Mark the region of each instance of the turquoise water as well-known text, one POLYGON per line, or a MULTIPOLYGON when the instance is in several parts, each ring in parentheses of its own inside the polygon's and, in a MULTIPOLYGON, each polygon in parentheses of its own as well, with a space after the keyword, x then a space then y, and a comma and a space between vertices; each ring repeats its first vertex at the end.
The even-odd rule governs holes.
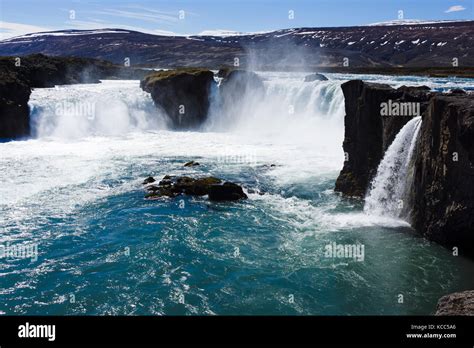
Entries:
MULTIPOLYGON (((106 197, 76 208, 70 214, 33 216, 25 221, 32 239, 39 243, 39 257, 37 263, 25 260, 2 262, 2 299, 0 310, 7 314, 295 314, 346 315, 369 314, 428 314, 433 312, 438 298, 449 292, 473 287, 472 262, 453 256, 445 249, 415 236, 409 227, 384 228, 380 226, 348 227, 344 219, 361 210, 361 204, 343 200, 333 193, 334 176, 325 178, 309 178, 308 182, 288 186, 285 193, 270 181, 264 170, 242 167, 240 172, 233 175, 219 172, 218 167, 206 163, 195 173, 214 174, 266 192, 263 196, 251 194, 249 200, 241 203, 223 204, 210 203, 204 198, 184 198, 184 208, 179 200, 147 201, 140 185, 129 191, 106 197), (365 259, 362 263, 351 259, 329 259, 324 257, 324 246, 332 242, 346 244, 361 243, 365 245, 365 259), (335 221, 307 221, 313 207, 326 207, 326 219, 332 215, 335 221), (404 304, 398 304, 398 294, 404 294, 404 304), (71 295, 75 295, 75 303, 70 303, 71 295)), ((52 196, 62 194, 61 190, 79 190, 98 185, 106 188, 182 164, 185 158, 177 158, 164 163, 155 163, 147 168, 123 163, 122 176, 53 190, 52 196)), ((21 229, 10 226, 8 233, 12 235, 22 233, 21 229)))
MULTIPOLYGON (((364 213, 362 201, 343 199, 332 190, 343 161, 341 145, 343 135, 341 101, 338 89, 326 85, 312 95, 299 81, 276 80, 270 87, 278 96, 273 103, 260 106, 252 127, 237 123, 227 132, 172 132, 150 126, 141 112, 150 108, 150 100, 139 91, 137 84, 111 83, 100 86, 79 86, 34 91, 32 98, 37 126, 38 139, 0 144, 0 230, 0 245, 37 245, 37 260, 0 258, 0 314, 93 315, 114 314, 155 315, 229 314, 246 315, 343 315, 432 314, 440 297, 450 292, 474 288, 474 262, 451 254, 449 250, 418 237, 405 221, 364 213), (150 175, 160 178, 166 174, 198 176, 212 175, 242 184, 250 199, 236 203, 210 203, 206 197, 146 200, 142 180, 150 175), (104 122, 92 126, 77 120, 52 120, 47 110, 56 100, 89 93, 104 98, 104 91, 112 95, 115 88, 131 107, 120 117, 122 124, 134 130, 123 134, 109 134, 104 122), (277 114, 281 92, 288 83, 293 91, 288 98, 298 100, 304 95, 328 112, 314 119, 319 109, 296 108, 296 114, 285 116, 277 114), (364 259, 327 257, 326 246, 334 242, 340 245, 364 245, 364 259), (183 163, 195 159, 202 165, 184 169, 183 163), (335 100, 318 99, 324 89, 335 100)), ((117 119, 120 110, 98 116, 117 119)))

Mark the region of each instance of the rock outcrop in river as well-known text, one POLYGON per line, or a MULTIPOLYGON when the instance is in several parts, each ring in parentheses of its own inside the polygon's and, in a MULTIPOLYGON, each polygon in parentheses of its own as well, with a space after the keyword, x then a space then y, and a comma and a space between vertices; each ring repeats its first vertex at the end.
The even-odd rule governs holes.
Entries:
MULTIPOLYGON (((191 68, 184 68, 172 70, 155 72, 147 76, 142 80, 140 85, 143 90, 150 93, 155 105, 163 110, 169 119, 168 124, 170 128, 179 129, 188 129, 197 128, 205 122, 209 112, 212 89, 217 87, 213 72, 207 69, 191 68)), ((232 113, 231 109, 239 108, 239 101, 249 96, 257 99, 262 98, 265 92, 263 81, 256 73, 250 71, 229 69, 220 69, 217 76, 222 78, 219 87, 219 102, 216 106, 220 107, 227 113, 232 113)))
POLYGON ((29 123, 29 111, 28 102, 31 92, 31 88, 53 87, 57 85, 81 83, 98 83, 100 79, 138 79, 145 75, 148 71, 116 65, 109 62, 95 59, 68 57, 50 57, 40 54, 21 57, 0 57, 0 139, 11 139, 28 136, 30 132, 29 123))
POLYGON ((223 78, 219 85, 219 107, 222 111, 219 113, 230 115, 230 118, 238 118, 240 113, 242 112, 242 105, 249 105, 260 102, 265 97, 265 88, 262 79, 255 72, 243 70, 235 70, 221 69, 217 74, 223 78))
POLYGON ((262 80, 255 72, 243 70, 222 69, 218 71, 218 76, 223 78, 220 84, 221 93, 222 92, 229 94, 234 94, 237 92, 243 94, 248 92, 259 93, 263 92, 264 88, 264 85, 262 80))
POLYGON ((150 93, 155 105, 163 109, 169 118, 169 127, 176 129, 187 129, 194 128, 202 124, 207 117, 210 104, 210 95, 212 86, 215 84, 213 72, 206 69, 190 68, 156 72, 147 76, 142 80, 140 85, 143 90, 150 93))
POLYGON ((146 196, 147 199, 156 199, 165 197, 174 198, 180 195, 199 196, 203 196, 208 195, 209 200, 217 202, 228 201, 235 201, 248 198, 241 186, 231 182, 225 182, 219 178, 211 177, 192 178, 187 176, 174 176, 166 175, 155 185, 156 180, 151 177, 146 178, 143 183, 149 193, 146 196))

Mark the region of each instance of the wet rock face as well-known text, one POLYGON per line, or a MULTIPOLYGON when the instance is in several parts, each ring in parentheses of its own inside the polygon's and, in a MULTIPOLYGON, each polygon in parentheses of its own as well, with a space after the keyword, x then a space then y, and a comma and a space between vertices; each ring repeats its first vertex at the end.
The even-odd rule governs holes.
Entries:
POLYGON ((359 80, 354 80, 343 84, 341 87, 345 98, 345 110, 346 114, 344 119, 345 129, 345 137, 343 143, 343 147, 346 157, 343 168, 336 182, 335 190, 348 196, 363 197, 369 184, 369 180, 373 177, 374 172, 383 155, 383 144, 382 119, 380 116, 380 101, 385 98, 383 96, 376 98, 376 92, 389 91, 389 86, 385 85, 373 85, 369 89, 365 83, 359 80))
POLYGON ((242 187, 236 184, 230 182, 226 182, 222 185, 216 185, 210 186, 208 194, 209 196, 209 200, 214 201, 236 201, 242 199, 246 199, 247 195, 243 191, 242 187))
POLYGON ((220 69, 217 74, 217 77, 224 78, 228 76, 231 72, 235 70, 236 69, 228 68, 230 67, 225 67, 220 69))
POLYGON ((142 184, 144 185, 152 183, 156 181, 153 177, 149 176, 151 177, 148 177, 144 180, 142 184))
POLYGON ((448 95, 435 96, 430 102, 428 110, 424 115, 419 137, 419 143, 416 150, 413 194, 412 198, 414 205, 411 217, 413 226, 427 238, 449 247, 457 247, 460 255, 474 256, 474 95, 468 94, 448 95))
POLYGON ((11 139, 19 137, 28 136, 30 132, 29 119, 29 111, 28 102, 31 90, 28 84, 16 74, 3 70, 0 73, 0 139, 11 139))
POLYGON ((379 164, 385 152, 401 129, 414 116, 382 116, 382 103, 399 103, 414 102, 419 104, 420 115, 427 109, 428 102, 432 95, 427 87, 401 87, 396 89, 384 84, 367 83, 360 80, 351 80, 341 85, 345 99, 345 135, 343 146, 346 157, 343 168, 336 182, 335 190, 347 196, 358 197, 364 197, 371 181, 376 173, 379 164))
POLYGON ((206 120, 210 104, 210 98, 211 88, 215 85, 214 76, 212 72, 206 69, 198 69, 190 68, 156 72, 147 76, 142 80, 140 85, 143 90, 150 93, 153 100, 157 106, 165 111, 169 118, 169 127, 176 129, 187 129, 199 127, 206 120))
MULTIPOLYGON (((153 184, 146 187, 146 189, 149 193, 145 197, 149 199, 155 199, 165 197, 173 198, 183 194, 193 196, 203 196, 208 195, 210 201, 234 201, 247 198, 247 195, 245 194, 240 186, 234 183, 226 182, 222 184, 222 180, 218 178, 213 177, 193 178, 185 176, 172 176, 166 175, 157 185, 153 184)), ((144 185, 155 182, 147 178, 143 183, 144 185)))
POLYGON ((217 73, 219 77, 224 77, 220 85, 221 90, 228 90, 239 91, 243 93, 248 91, 252 91, 259 90, 264 88, 263 81, 255 72, 243 70, 221 70, 217 73))
POLYGON ((264 100, 266 91, 263 81, 258 74, 250 71, 241 70, 221 69, 218 74, 222 79, 219 84, 217 103, 213 104, 215 105, 214 113, 221 116, 218 121, 227 124, 240 120, 243 115, 254 113, 259 104, 264 100))
POLYGON ((224 70, 219 72, 223 78, 219 86, 220 100, 220 108, 224 110, 227 113, 237 112, 241 111, 240 103, 245 101, 245 103, 252 103, 252 101, 261 101, 265 94, 265 88, 262 79, 254 72, 242 70, 224 70))
POLYGON ((199 166, 200 164, 200 163, 193 160, 192 161, 186 162, 184 165, 184 167, 192 167, 199 166))
POLYGON ((474 315, 474 290, 469 290, 471 291, 466 291, 454 293, 444 296, 439 299, 437 306, 436 315, 441 316, 453 315, 472 316, 474 315))

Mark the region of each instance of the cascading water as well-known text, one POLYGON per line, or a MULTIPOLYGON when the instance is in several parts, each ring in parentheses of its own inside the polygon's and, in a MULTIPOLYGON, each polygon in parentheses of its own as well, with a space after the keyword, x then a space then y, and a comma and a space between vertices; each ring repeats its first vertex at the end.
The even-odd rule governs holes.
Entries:
POLYGON ((265 94, 261 95, 250 90, 237 100, 233 100, 223 105, 219 105, 219 89, 214 90, 216 94, 212 100, 209 118, 204 129, 210 131, 221 131, 267 137, 283 142, 290 143, 294 142, 305 143, 309 146, 314 146, 315 150, 326 149, 335 153, 341 153, 341 145, 343 138, 343 132, 344 100, 339 80, 304 82, 304 75, 295 76, 287 73, 260 73, 263 79, 265 94))
POLYGON ((420 116, 412 119, 403 127, 387 150, 377 170, 377 173, 372 182, 370 190, 365 199, 364 211, 370 214, 382 216, 388 216, 396 218, 401 218, 404 211, 404 204, 408 190, 410 189, 412 178, 409 174, 409 167, 422 121, 420 116))
MULTIPOLYGON (((265 95, 258 99, 252 90, 222 107, 219 94, 219 88, 214 88, 211 95, 211 104, 208 120, 201 130, 213 132, 244 133, 251 135, 267 135, 284 142, 299 141, 306 141, 322 147, 332 146, 335 151, 340 152, 340 143, 343 137, 343 97, 339 80, 303 82, 303 76, 294 77, 284 73, 264 73, 265 95)), ((135 131, 166 130, 165 115, 160 115, 149 94, 140 89, 137 81, 106 81, 99 84, 93 84, 62 86, 34 90, 30 100, 32 133, 35 138, 51 137, 67 139, 77 139, 89 136, 111 136, 122 135, 135 131)))
POLYGON ((78 139, 90 136, 111 136, 122 135, 135 131, 141 131, 165 129, 165 122, 163 116, 159 114, 148 93, 141 90, 137 81, 110 81, 97 84, 69 85, 38 89, 34 90, 29 104, 31 108, 32 130, 33 136, 38 138, 51 137, 66 139, 78 139))
MULTIPOLYGON (((258 99, 251 93, 218 109, 219 89, 215 90, 208 122, 203 129, 183 132, 169 131, 147 92, 141 91, 138 81, 105 81, 100 84, 63 86, 34 90, 31 96, 33 139, 0 143, 0 245, 38 245, 39 255, 36 261, 0 259, 2 269, 0 314, 141 315, 217 314, 302 315, 428 314, 442 293, 473 287, 472 270, 451 255, 408 234, 383 232, 408 225, 402 220, 365 214, 334 192, 334 181, 343 163, 342 153, 344 102, 340 85, 345 80, 362 76, 329 77, 329 81, 304 82, 305 73, 260 73, 265 87, 265 95, 258 99), (204 197, 186 197, 149 201, 144 198, 143 179, 150 175, 158 179, 165 175, 216 176, 242 185, 250 197, 245 202, 212 204, 204 197), (345 244, 366 244, 367 262, 323 257, 326 246, 335 242, 345 244), (410 292, 412 306, 394 306, 393 293, 385 289, 410 292), (188 160, 197 160, 202 164, 193 168, 182 166, 188 160), (71 292, 80 300, 72 305, 68 299, 71 292), (296 303, 289 303, 287 294, 295 294, 296 303), (124 248, 131 248, 130 257, 123 255, 124 248)), ((392 149, 392 158, 406 159, 420 124, 415 120, 405 127, 395 142, 405 149, 405 156, 392 149)), ((388 167, 386 174, 391 177, 394 171, 388 167)), ((403 177, 400 165, 396 176, 403 177)))

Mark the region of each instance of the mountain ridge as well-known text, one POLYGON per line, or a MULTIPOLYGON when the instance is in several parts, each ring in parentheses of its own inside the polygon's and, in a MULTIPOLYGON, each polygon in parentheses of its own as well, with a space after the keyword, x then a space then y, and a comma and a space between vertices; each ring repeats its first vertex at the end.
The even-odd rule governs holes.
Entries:
POLYGON ((392 25, 379 25, 336 27, 309 27, 282 29, 268 32, 250 33, 241 33, 233 35, 197 35, 179 36, 157 35, 124 29, 68 30, 49 32, 32 33, 0 41, 0 55, 11 56, 20 56, 37 53, 41 53, 54 56, 63 55, 103 59, 116 63, 122 63, 128 57, 132 64, 160 67, 199 66, 216 67, 225 65, 234 66, 236 61, 242 66, 263 67, 330 66, 339 67, 346 63, 352 67, 395 67, 399 66, 416 67, 445 67, 452 66, 454 57, 458 60, 460 66, 469 67, 474 65, 474 21, 441 22, 392 25))

